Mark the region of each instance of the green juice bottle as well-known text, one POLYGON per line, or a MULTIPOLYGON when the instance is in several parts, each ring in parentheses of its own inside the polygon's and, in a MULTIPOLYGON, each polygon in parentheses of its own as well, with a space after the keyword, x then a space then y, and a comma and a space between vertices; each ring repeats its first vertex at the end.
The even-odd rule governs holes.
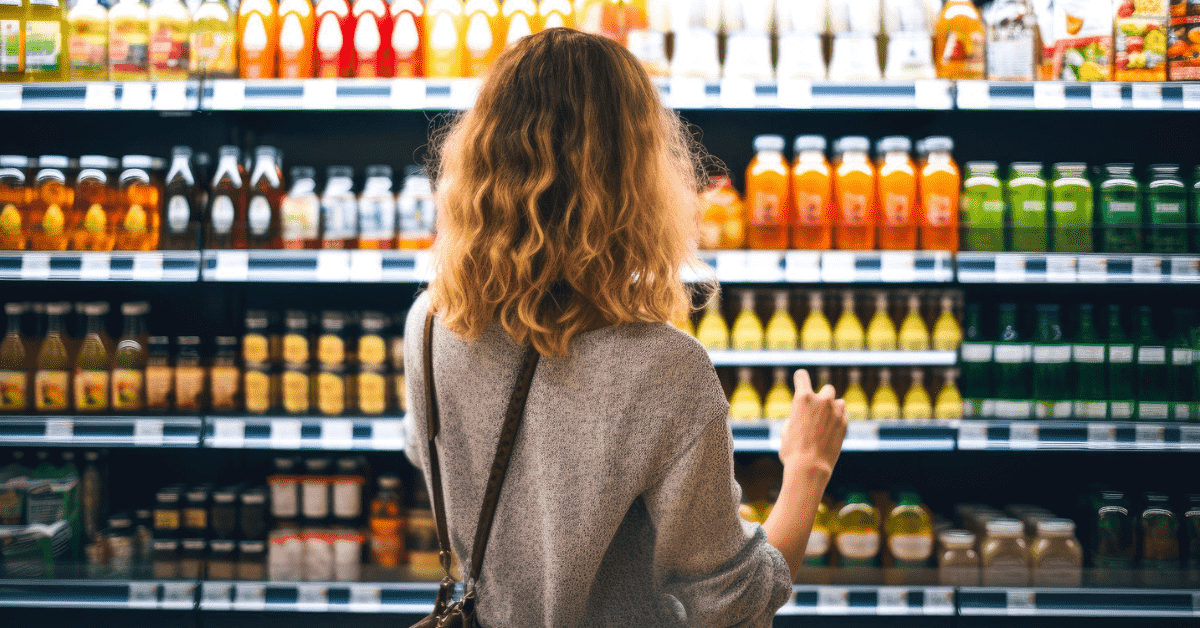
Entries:
POLYGON ((1167 357, 1167 348, 1163 342, 1155 333, 1153 328, 1151 307, 1142 305, 1138 309, 1138 332, 1136 340, 1137 400, 1137 420, 1165 420, 1169 419, 1170 399, 1169 387, 1170 373, 1167 357))
POLYGON ((22 0, 0 0, 0 82, 17 82, 24 79, 25 59, 24 47, 25 43, 26 13, 22 0))
POLYGON ((1179 175, 1180 165, 1162 164, 1150 167, 1151 178, 1146 191, 1147 207, 1151 223, 1150 240, 1150 251, 1157 253, 1181 253, 1187 251, 1186 223, 1187 219, 1187 189, 1179 175))
POLYGON ((1099 337, 1094 324, 1094 306, 1090 304, 1082 304, 1079 308, 1079 332, 1071 348, 1072 352, 1073 375, 1075 379, 1073 413, 1074 419, 1105 420, 1108 415, 1107 391, 1105 365, 1105 346, 1099 337))
POLYGON ((1197 165, 1193 174, 1191 187, 1189 217, 1188 217, 1191 245, 1192 252, 1200 252, 1200 165, 1197 165))
POLYGON ((1064 342, 1060 318, 1060 307, 1056 304, 1043 304, 1037 306, 1037 324, 1032 349, 1032 387, 1036 419, 1063 419, 1070 418, 1072 406, 1068 392, 1068 372, 1072 347, 1064 342))
POLYGON ((1043 252, 1048 251, 1047 192, 1046 182, 1042 175, 1042 164, 1034 162, 1019 162, 1012 164, 1010 176, 1006 187, 1008 206, 1011 212, 1012 232, 1012 251, 1043 252))
POLYGON ((1101 230, 1101 248, 1104 252, 1115 253, 1137 253, 1142 251, 1142 228, 1144 216, 1140 186, 1134 175, 1134 164, 1108 164, 1104 167, 1105 179, 1101 184, 1099 193, 1101 230))
POLYGON ((1017 326, 1017 305, 1012 303, 1003 303, 999 309, 999 329, 998 340, 993 351, 994 368, 993 377, 996 392, 995 417, 1003 419, 1029 419, 1033 413, 1030 392, 1030 371, 1032 356, 1032 346, 1020 337, 1017 326))
POLYGON ((1093 205, 1094 201, 1092 183, 1088 177, 1087 165, 1083 163, 1058 163, 1054 165, 1055 176, 1051 186, 1051 191, 1054 226, 1054 250, 1058 252, 1089 252, 1093 251, 1092 236, 1093 205))
POLYGON ((1192 404, 1194 398, 1193 381, 1194 359, 1191 340, 1192 325, 1196 311, 1182 308, 1174 308, 1172 314, 1174 327, 1172 336, 1169 342, 1169 359, 1171 374, 1170 384, 1172 404, 1170 410, 1170 418, 1177 421, 1189 421, 1193 419, 1192 404))
POLYGON ((1112 420, 1131 420, 1134 415, 1134 364, 1134 345, 1125 333, 1120 320, 1120 307, 1113 303, 1108 310, 1107 355, 1107 366, 1109 397, 1109 415, 1112 420))
POLYGON ((993 344, 984 338, 981 323, 981 305, 977 303, 968 303, 964 309, 964 338, 960 346, 961 392, 964 400, 963 417, 985 419, 994 417, 994 403, 992 395, 993 344))
POLYGON ((964 181, 961 203, 962 218, 966 231, 966 245, 968 250, 977 251, 1005 251, 1004 231, 1006 210, 1002 185, 998 177, 998 166, 996 162, 979 162, 966 162, 966 177, 964 181))
POLYGON ((28 0, 25 33, 25 80, 31 82, 64 81, 68 79, 68 69, 64 52, 68 41, 65 0, 28 0))
POLYGON ((835 543, 841 567, 867 567, 877 565, 880 549, 880 516, 878 511, 869 501, 866 493, 855 491, 848 494, 843 506, 838 511, 836 521, 837 534, 835 543))

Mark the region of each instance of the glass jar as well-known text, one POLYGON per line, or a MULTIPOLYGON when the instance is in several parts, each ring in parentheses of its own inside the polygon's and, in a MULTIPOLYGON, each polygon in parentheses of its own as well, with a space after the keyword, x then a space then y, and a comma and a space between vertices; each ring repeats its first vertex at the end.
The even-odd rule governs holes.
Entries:
POLYGON ((185 534, 192 537, 203 537, 207 535, 209 526, 209 514, 211 486, 207 485, 200 485, 189 490, 184 494, 185 502, 182 518, 183 522, 182 528, 185 534))
POLYGON ((975 549, 976 536, 967 530, 952 529, 941 532, 938 537, 940 548, 938 555, 939 581, 947 586, 978 586, 980 579, 980 563, 979 556, 975 549))
POLYGON ((1171 569, 1178 568, 1180 555, 1179 546, 1179 520, 1171 508, 1166 494, 1149 492, 1144 495, 1145 508, 1140 516, 1139 534, 1140 552, 1142 559, 1142 567, 1146 569, 1171 569))
POLYGON ((207 542, 204 538, 188 538, 180 540, 179 577, 185 579, 199 579, 203 577, 207 542))
POLYGON ((226 487, 213 492, 212 496, 211 523, 213 534, 217 539, 231 539, 237 527, 237 507, 238 487, 226 487))
POLYGON ((1034 586, 1080 586, 1082 581, 1082 569, 1083 555, 1081 546, 1075 536, 1075 523, 1068 519, 1051 518, 1036 521, 1036 535, 1030 552, 1034 586))
POLYGON ((182 521, 180 505, 182 486, 173 485, 162 489, 156 494, 156 506, 154 510, 154 535, 156 539, 177 538, 181 528, 182 521))
POLYGON ((260 488, 244 491, 241 496, 241 504, 240 521, 242 538, 252 540, 262 540, 266 538, 267 532, 267 519, 266 492, 260 488))
POLYGON ((298 518, 300 501, 299 492, 298 461, 291 457, 281 456, 274 459, 275 472, 268 480, 271 496, 271 514, 275 519, 289 520, 298 518))
POLYGON ((981 548, 982 581, 984 586, 1027 586, 1028 582, 1029 560, 1023 525, 1019 520, 1007 518, 996 518, 987 522, 985 526, 986 535, 981 548))
POLYGON ((1094 505, 1095 518, 1094 553, 1093 561, 1096 567, 1103 569, 1119 569, 1132 567, 1136 556, 1136 545, 1134 539, 1135 524, 1124 493, 1116 491, 1104 491, 1097 496, 1094 505))
POLYGON ((152 574, 155 579, 175 579, 179 577, 179 541, 173 538, 161 539, 156 538, 152 545, 152 574))
POLYGON ((336 464, 336 473, 331 480, 332 508, 334 516, 340 525, 351 525, 361 520, 363 512, 362 501, 363 473, 357 458, 348 456, 337 459, 336 464))
POLYGON ((329 478, 330 459, 322 457, 315 457, 304 460, 305 473, 301 482, 302 508, 303 519, 310 524, 324 523, 330 517, 329 478))
POLYGON ((1104 178, 1099 189, 1099 222, 1101 226, 1101 250, 1110 253, 1137 253, 1143 250, 1142 230, 1144 219, 1140 185, 1134 174, 1134 165, 1125 163, 1113 163, 1104 165, 1104 178))
POLYGON ((233 580, 235 576, 236 554, 236 546, 233 540, 215 539, 210 541, 208 546, 209 554, 207 564, 207 579, 218 580, 233 580))
POLYGON ((112 577, 123 578, 130 577, 135 554, 135 539, 133 531, 133 522, 128 515, 121 513, 108 518, 108 529, 105 535, 112 577))
POLYGON ((246 581, 259 581, 266 580, 267 575, 266 562, 266 542, 257 540, 249 540, 238 542, 238 557, 236 569, 236 579, 246 581))

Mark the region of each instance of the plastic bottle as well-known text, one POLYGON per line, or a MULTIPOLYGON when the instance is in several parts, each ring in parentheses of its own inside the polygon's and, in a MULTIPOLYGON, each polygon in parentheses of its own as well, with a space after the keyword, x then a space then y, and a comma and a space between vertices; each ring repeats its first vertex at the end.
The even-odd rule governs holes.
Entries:
POLYGON ((830 165, 825 155, 826 142, 824 137, 817 135, 803 135, 795 137, 794 150, 796 156, 791 169, 791 191, 793 223, 791 229, 791 245, 795 249, 830 250, 833 244, 834 203, 832 174, 830 165))
POLYGON ((924 385, 924 371, 919 368, 913 368, 910 373, 910 385, 904 396, 901 415, 905 420, 924 419, 932 418, 934 414, 932 401, 924 385))
POLYGON ((465 24, 465 75, 472 77, 482 76, 490 67, 495 58, 504 48, 506 34, 502 27, 502 19, 499 3, 495 0, 467 0, 464 8, 465 24))
POLYGON ((260 146, 255 150, 256 158, 253 170, 249 178, 249 199, 247 207, 247 240, 249 248, 266 249, 277 249, 282 247, 281 204, 285 191, 278 150, 270 146, 260 146))
POLYGON ((936 78, 936 70, 932 55, 932 31, 937 18, 936 11, 929 2, 918 0, 884 0, 884 30, 887 43, 884 79, 909 81, 936 78))
POLYGON ((757 420, 763 418, 763 408, 761 398, 752 381, 752 370, 748 367, 738 367, 738 382, 730 398, 730 405, 729 416, 730 420, 757 420))
POLYGON ((900 401, 891 384, 891 369, 882 367, 879 372, 879 382, 871 398, 870 411, 870 419, 875 420, 896 420, 900 418, 900 401))
POLYGON ((891 136, 881 139, 876 145, 876 151, 879 156, 878 166, 879 248, 887 250, 915 250, 917 246, 916 208, 917 200, 917 179, 914 165, 910 156, 911 142, 907 137, 891 136))
POLYGON ((925 139, 925 147, 928 152, 927 160, 920 170, 919 184, 922 213, 921 228, 921 247, 926 250, 941 250, 954 252, 958 250, 959 235, 958 230, 961 175, 951 155, 954 145, 949 137, 936 136, 925 139))
POLYGON ((870 145, 867 138, 859 136, 842 137, 835 145, 834 150, 840 156, 835 166, 834 189, 837 211, 836 216, 835 239, 837 248, 849 250, 871 250, 875 248, 876 234, 875 170, 867 155, 870 145))
POLYGON ((828 72, 830 80, 846 82, 861 81, 879 81, 882 76, 879 63, 878 41, 881 25, 881 3, 876 0, 831 0, 830 5, 830 29, 833 39, 828 72))
POLYGON ((1087 165, 1083 163, 1056 163, 1054 166, 1055 176, 1050 186, 1054 224, 1054 250, 1060 252, 1089 252, 1093 251, 1092 236, 1093 208, 1094 196, 1091 182, 1087 176, 1087 165))
POLYGON ((314 76, 321 78, 343 78, 353 76, 354 67, 353 18, 348 0, 319 0, 314 7, 315 17, 315 37, 314 76))
POLYGON ((783 156, 784 140, 780 135, 759 135, 754 140, 756 155, 749 165, 746 175, 746 204, 748 216, 747 244, 750 249, 788 249, 789 216, 788 205, 789 168, 783 156))
POLYGON ((389 12, 393 23, 391 46, 393 54, 393 65, 392 76, 399 78, 410 78, 423 76, 424 6, 421 0, 396 0, 390 4, 389 12))
POLYGON ((898 336, 898 342, 900 350, 909 351, 924 351, 930 349, 930 336, 929 331, 920 312, 920 299, 918 295, 912 293, 908 299, 908 312, 901 324, 898 336))
POLYGON ((73 81, 108 81, 108 52, 109 38, 108 9, 96 0, 81 0, 68 12, 68 37, 69 79, 73 81))
POLYGON ((1006 186, 1006 195, 1011 212, 1012 232, 1012 251, 1044 252, 1048 250, 1047 189, 1046 182, 1042 175, 1042 164, 1035 162, 1019 162, 1011 164, 1011 174, 1006 186))
POLYGON ((361 78, 392 77, 394 58, 392 43, 393 19, 385 0, 355 0, 352 10, 354 29, 352 40, 355 54, 355 76, 361 78))
POLYGON ((111 220, 115 228, 114 249, 128 251, 142 251, 157 250, 160 232, 162 201, 162 191, 158 181, 152 179, 153 158, 142 155, 128 155, 122 158, 122 171, 119 181, 119 190, 111 220))
POLYGON ((357 200, 352 191, 353 185, 353 170, 347 166, 331 166, 327 168, 326 185, 321 197, 322 248, 331 249, 343 249, 354 248, 358 233, 358 213, 357 200))
POLYGON ((730 336, 728 327, 720 311, 720 297, 714 296, 707 304, 703 315, 696 329, 696 336, 702 346, 710 350, 721 350, 728 349, 730 344, 730 336))
POLYGON ((866 344, 868 349, 874 351, 883 351, 898 350, 898 332, 888 312, 887 292, 880 291, 876 296, 875 305, 875 312, 869 322, 866 334, 866 344))
POLYGON ((827 71, 823 49, 822 36, 826 29, 828 8, 825 0, 811 0, 807 2, 775 2, 775 21, 778 40, 778 60, 776 66, 776 74, 779 79, 797 79, 820 80, 826 78, 827 71))
POLYGON ((230 10, 223 0, 205 0, 192 14, 191 39, 189 53, 190 61, 189 68, 192 76, 218 79, 238 77, 238 22, 237 15, 230 10))
POLYGON ((670 17, 668 3, 661 0, 636 0, 624 3, 626 46, 642 64, 649 75, 657 77, 669 75, 669 61, 667 53, 667 41, 666 34, 669 29, 670 17))
POLYGON ((766 347, 770 350, 795 350, 797 346, 799 333, 796 324, 789 311, 788 291, 783 290, 775 292, 775 310, 768 322, 766 329, 766 347))
POLYGON ((970 0, 947 0, 935 28, 934 56, 939 78, 954 79, 983 79, 985 75, 985 42, 984 23, 979 12, 970 0))
POLYGON ((279 15, 276 0, 241 0, 238 8, 239 74, 241 78, 255 79, 262 78, 274 78, 277 74, 277 61, 279 38, 279 15))
POLYGON ((425 75, 430 78, 453 78, 466 76, 466 49, 465 42, 466 18, 461 0, 430 0, 426 5, 424 36, 424 59, 425 75))
POLYGON ((848 370, 848 383, 843 395, 847 420, 865 420, 869 418, 869 405, 867 396, 861 385, 862 372, 857 366, 848 370))
POLYGON ((436 210, 428 174, 420 166, 408 166, 405 171, 406 175, 400 192, 397 197, 398 225, 398 249, 427 249, 432 245, 435 234, 436 210))
POLYGON ((966 247, 973 251, 1005 251, 1005 222, 1007 213, 1002 185, 998 177, 998 166, 996 162, 973 161, 966 164, 966 177, 963 184, 961 212, 966 229, 966 247))
POLYGON ((535 32, 533 25, 537 22, 538 8, 534 0, 505 0, 502 7, 502 38, 505 47, 510 47, 522 38, 535 32))
POLYGON ((315 12, 311 0, 281 0, 278 5, 279 27, 277 67, 279 78, 308 78, 313 76, 313 67, 315 28, 315 12))
POLYGON ((282 249, 317 249, 320 244, 320 199, 316 193, 315 173, 312 167, 292 167, 291 173, 292 187, 280 202, 281 226, 281 239, 282 249))
POLYGON ((953 299, 948 295, 941 297, 941 311, 934 325, 932 337, 932 345, 935 350, 957 351, 963 337, 962 330, 953 311, 953 299))
POLYGON ((941 420, 961 419, 963 415, 963 399, 955 383, 955 376, 954 369, 946 369, 944 382, 936 397, 934 404, 934 418, 941 420))
POLYGON ((140 0, 120 0, 109 9, 109 76, 112 81, 143 81, 148 79, 149 71, 149 32, 148 9, 140 0))
POLYGON ((1150 224, 1148 236, 1149 251, 1157 253, 1182 253, 1188 250, 1186 229, 1188 194, 1187 189, 1179 175, 1180 166, 1173 164, 1158 164, 1150 167, 1150 180, 1146 187, 1146 208, 1150 224))
POLYGON ((764 345, 764 328, 754 309, 754 293, 748 289, 741 294, 741 309, 734 322, 731 335, 732 348, 736 350, 762 350, 764 345))
POLYGON ((800 341, 801 349, 808 350, 831 350, 833 342, 833 331, 829 321, 823 311, 824 303, 821 293, 817 291, 811 291, 809 299, 809 311, 801 327, 800 334, 800 341))
POLYGON ((987 28, 987 53, 986 57, 987 79, 995 81, 1035 81, 1036 41, 1038 34, 1038 26, 1032 6, 1028 0, 998 0, 986 14, 987 28))
POLYGON ((371 165, 366 168, 366 180, 359 198, 360 235, 358 242, 358 249, 392 249, 396 241, 396 227, 395 223, 397 214, 395 197, 392 191, 392 168, 386 165, 371 165))
POLYGON ((842 311, 833 330, 833 348, 837 350, 862 350, 865 345, 865 331, 855 312, 855 300, 853 291, 846 290, 843 294, 842 311))
POLYGON ((148 11, 149 31, 149 80, 186 80, 188 73, 191 15, 186 6, 181 0, 152 0, 148 11))
POLYGON ((764 418, 771 420, 785 420, 790 417, 793 394, 787 383, 788 376, 787 367, 776 367, 773 372, 774 382, 766 397, 764 405, 764 418))
POLYGON ((726 51, 723 76, 766 81, 774 79, 771 57, 770 25, 773 12, 773 0, 745 0, 736 3, 722 2, 724 28, 726 35, 725 49, 726 51))
POLYGON ((66 50, 68 39, 67 9, 65 0, 40 0, 31 2, 26 0, 25 9, 25 82, 65 81, 69 76, 69 55, 66 50))

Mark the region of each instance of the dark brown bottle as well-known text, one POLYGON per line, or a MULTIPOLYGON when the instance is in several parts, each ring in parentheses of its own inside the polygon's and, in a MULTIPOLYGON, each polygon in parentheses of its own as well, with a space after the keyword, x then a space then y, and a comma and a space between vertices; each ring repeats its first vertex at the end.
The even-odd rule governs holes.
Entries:
POLYGON ((205 244, 206 248, 223 249, 247 249, 246 186, 245 171, 239 161, 240 151, 236 146, 225 145, 220 148, 208 206, 205 244))
POLYGON ((256 161, 250 177, 249 198, 247 209, 247 235, 249 248, 262 249, 275 249, 282 248, 281 232, 281 202, 285 193, 278 151, 272 146, 259 146, 256 151, 256 161))
POLYGON ((160 250, 196 250, 198 246, 198 238, 202 206, 200 193, 192 167, 192 150, 185 146, 175 146, 172 151, 172 160, 167 174, 164 192, 164 207, 160 243, 160 250))

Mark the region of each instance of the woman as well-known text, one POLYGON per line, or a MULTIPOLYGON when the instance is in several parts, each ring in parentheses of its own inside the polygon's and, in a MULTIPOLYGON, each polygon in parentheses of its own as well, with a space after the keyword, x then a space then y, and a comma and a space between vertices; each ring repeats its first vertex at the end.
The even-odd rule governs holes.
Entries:
POLYGON ((780 455, 785 471, 779 500, 765 526, 742 522, 737 513, 741 492, 734 480, 727 401, 707 353, 694 339, 664 322, 680 318, 692 306, 680 272, 695 257, 700 169, 688 135, 676 115, 660 105, 655 87, 632 54, 608 39, 555 28, 523 39, 498 59, 474 104, 435 143, 434 171, 440 228, 434 254, 437 276, 408 313, 404 362, 410 388, 409 459, 428 476, 422 340, 426 312, 434 310, 433 363, 441 425, 438 442, 451 544, 458 557, 468 557, 504 410, 526 345, 544 356, 536 368, 477 589, 479 622, 486 627, 661 626, 767 626, 790 592, 825 485, 837 460, 845 430, 844 407, 829 385, 814 394, 806 371, 798 371, 792 417, 782 435, 780 455))

